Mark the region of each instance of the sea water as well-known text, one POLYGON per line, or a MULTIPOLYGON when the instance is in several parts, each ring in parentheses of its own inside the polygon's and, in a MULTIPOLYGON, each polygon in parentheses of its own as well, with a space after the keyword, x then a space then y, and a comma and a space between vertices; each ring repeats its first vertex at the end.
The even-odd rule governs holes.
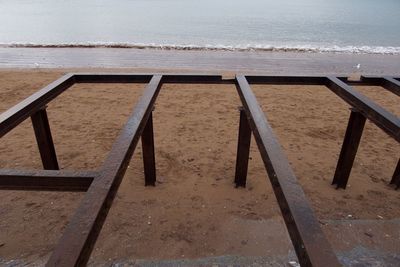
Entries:
POLYGON ((379 53, 400 54, 400 0, 178 0, 0 0, 0 45, 5 46, 103 46, 178 49, 279 50, 300 51, 366 53, 379 53))

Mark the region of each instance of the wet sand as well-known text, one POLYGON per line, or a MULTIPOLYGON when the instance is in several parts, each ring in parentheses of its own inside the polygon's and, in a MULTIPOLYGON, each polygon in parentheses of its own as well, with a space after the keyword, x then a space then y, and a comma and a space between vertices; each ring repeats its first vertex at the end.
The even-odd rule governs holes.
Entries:
POLYGON ((400 75, 400 55, 358 54, 312 53, 278 52, 250 52, 228 51, 190 51, 168 50, 100 48, 0 48, 0 68, 128 68, 175 71, 188 70, 207 72, 223 71, 238 72, 250 72, 254 73, 290 75, 294 74, 313 75, 329 74, 348 75, 355 72, 360 72, 366 74, 373 74, 400 75), (360 69, 355 68, 358 64, 362 65, 360 69))
MULTIPOLYGON (((140 143, 137 148, 93 252, 90 264, 97 265, 140 259, 182 259, 234 255, 246 257, 277 257, 278 266, 294 255, 269 181, 254 141, 252 141, 247 189, 234 189, 233 184, 240 101, 233 85, 165 85, 160 93, 154 114, 154 120, 158 182, 155 188, 142 186, 144 182, 140 143)), ((319 86, 270 86, 252 87, 319 219, 322 227, 338 253, 362 247, 395 254, 400 254, 398 225, 400 194, 388 185, 400 153, 400 145, 371 123, 367 123, 347 190, 335 190, 330 184, 335 168, 349 114, 348 105, 326 88, 319 86), (391 227, 363 225, 352 230, 352 219, 355 223, 365 221, 393 223, 391 227), (347 234, 349 238, 337 234, 337 230, 347 234)), ((143 89, 144 85, 82 84, 68 90, 48 106, 48 113, 60 165, 64 169, 95 169, 101 164, 143 89)), ((61 193, 1 191, 0 216, 0 263, 19 258, 26 263, 43 263, 49 255, 84 193, 61 193)), ((58 69, 4 70, 0 70, 0 113, 70 70, 58 69)), ((27 120, 0 140, 0 168, 42 168, 30 122, 27 120)), ((377 87, 356 88, 395 114, 400 114, 400 98, 377 87)), ((123 72, 149 70, 133 68, 123 72)), ((161 60, 160 67, 167 63, 161 60)), ((290 63, 280 61, 283 66, 290 63)))

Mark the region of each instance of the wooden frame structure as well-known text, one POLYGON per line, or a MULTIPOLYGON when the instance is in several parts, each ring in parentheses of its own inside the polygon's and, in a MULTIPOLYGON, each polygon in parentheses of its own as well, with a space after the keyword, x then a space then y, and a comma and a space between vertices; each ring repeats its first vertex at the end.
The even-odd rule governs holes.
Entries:
MULTIPOLYGON (((333 182, 337 187, 345 188, 357 150, 365 120, 370 120, 396 140, 400 142, 400 119, 352 88, 351 84, 379 85, 399 95, 400 89, 399 78, 387 77, 364 77, 359 81, 349 81, 344 77, 266 76, 238 75, 234 78, 224 78, 219 75, 167 74, 98 74, 72 73, 62 77, 29 97, 0 115, 0 138, 27 118, 31 118, 44 169, 31 171, 0 169, 0 190, 29 190, 80 191, 87 192, 70 221, 49 260, 46 266, 82 266, 88 262, 90 255, 140 137, 142 142, 145 177, 145 185, 155 185, 156 177, 152 113, 157 96, 163 84, 168 83, 235 84, 243 106, 240 111, 239 136, 236 165, 235 186, 246 186, 246 180, 251 134, 253 133, 298 258, 302 266, 341 266, 337 258, 321 229, 318 221, 290 165, 250 87, 250 84, 277 84, 322 85, 327 87, 352 107, 350 118, 333 182), (147 83, 147 87, 116 140, 101 167, 95 171, 68 171, 59 169, 46 111, 47 104, 75 83, 147 83)), ((400 160, 391 182, 400 187, 400 160)))

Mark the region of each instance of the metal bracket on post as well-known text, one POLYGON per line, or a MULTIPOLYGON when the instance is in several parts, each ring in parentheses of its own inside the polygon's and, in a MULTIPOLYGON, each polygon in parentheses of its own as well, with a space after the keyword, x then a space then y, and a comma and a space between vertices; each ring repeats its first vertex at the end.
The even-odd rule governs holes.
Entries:
POLYGON ((144 167, 145 181, 145 186, 155 186, 156 178, 155 154, 154 149, 154 138, 153 125, 152 112, 151 112, 148 119, 145 127, 141 136, 144 167))
POLYGON ((396 185, 396 189, 400 188, 400 158, 397 164, 396 168, 391 181, 390 184, 392 184, 396 185))
POLYGON ((46 109, 46 107, 39 110, 31 116, 31 119, 35 134, 40 154, 42 162, 44 169, 49 170, 59 170, 59 167, 52 137, 48 119, 46 109))
POLYGON ((235 177, 235 181, 236 187, 246 187, 246 182, 248 167, 249 154, 250 150, 251 134, 251 130, 245 111, 243 107, 239 107, 240 115, 239 132, 237 152, 236 166, 235 177))
POLYGON ((355 158, 362 135, 366 120, 363 114, 356 110, 352 108, 348 124, 340 154, 335 173, 332 183, 332 185, 337 185, 337 188, 341 188, 345 189, 348 181, 355 158))

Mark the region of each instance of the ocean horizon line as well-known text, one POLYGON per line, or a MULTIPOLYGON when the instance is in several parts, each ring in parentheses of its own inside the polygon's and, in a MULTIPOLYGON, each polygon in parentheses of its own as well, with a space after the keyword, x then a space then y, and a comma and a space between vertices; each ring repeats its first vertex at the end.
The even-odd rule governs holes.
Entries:
POLYGON ((5 48, 112 48, 135 49, 173 50, 204 51, 239 51, 243 52, 247 51, 262 52, 289 52, 312 53, 330 53, 353 54, 375 54, 400 55, 400 47, 386 46, 340 46, 336 45, 328 46, 304 45, 236 45, 232 46, 228 45, 206 45, 184 44, 152 44, 130 43, 97 42, 73 43, 22 43, 14 42, 16 43, 0 43, 0 47, 5 48))

